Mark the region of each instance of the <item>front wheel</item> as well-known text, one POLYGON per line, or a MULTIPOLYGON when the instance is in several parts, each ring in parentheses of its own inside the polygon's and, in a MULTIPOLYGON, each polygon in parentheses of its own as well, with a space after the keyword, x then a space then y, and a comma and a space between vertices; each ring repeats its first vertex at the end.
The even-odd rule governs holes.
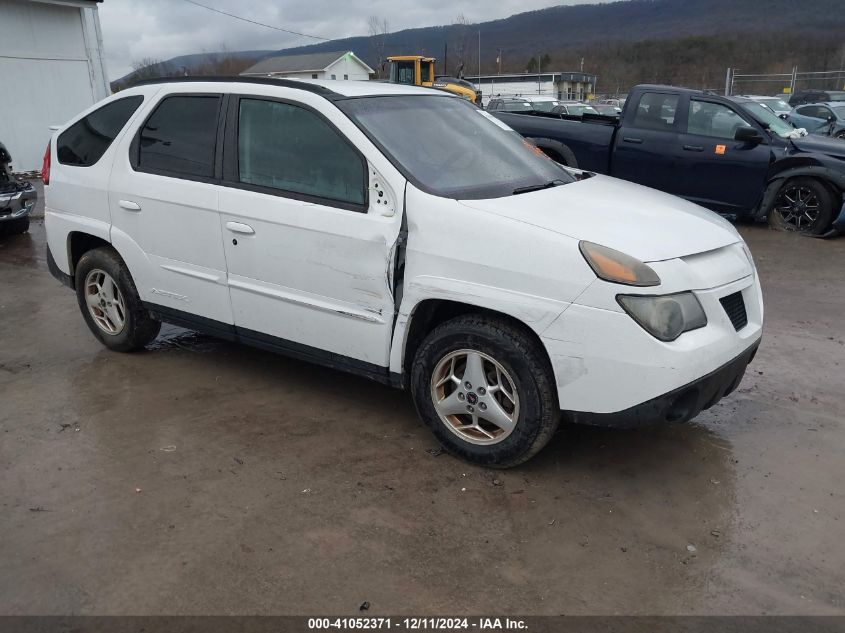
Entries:
POLYGON ((559 423, 560 415, 552 372, 544 351, 527 332, 503 319, 474 315, 454 318, 434 329, 422 343, 414 359, 411 374, 412 395, 419 415, 446 449, 457 456, 474 463, 497 468, 513 467, 529 459, 548 443, 559 423))
POLYGON ((823 233, 831 223, 835 210, 836 203, 833 195, 823 183, 813 178, 794 178, 784 183, 776 195, 774 203, 769 215, 769 224, 773 229, 785 231, 797 231, 817 235, 823 233))
POLYGON ((140 350, 158 335, 161 323, 153 318, 143 306, 129 271, 124 262, 112 248, 97 248, 84 253, 76 266, 75 281, 78 302, 86 322, 93 334, 103 345, 115 351, 126 352, 140 350))

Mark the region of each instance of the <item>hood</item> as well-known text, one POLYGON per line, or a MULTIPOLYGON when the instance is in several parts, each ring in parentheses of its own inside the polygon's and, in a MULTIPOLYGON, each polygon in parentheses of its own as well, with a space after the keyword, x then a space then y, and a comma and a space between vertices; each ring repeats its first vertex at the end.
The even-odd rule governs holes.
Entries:
POLYGON ((800 152, 817 152, 840 158, 845 158, 845 144, 842 140, 826 136, 814 135, 809 135, 804 137, 792 139, 793 144, 800 152))
POLYGON ((646 262, 670 259, 717 249, 741 240, 735 228, 717 214, 677 197, 635 184, 609 177, 597 176, 545 190, 493 199, 460 201, 466 206, 527 223, 577 239, 591 241, 623 252, 646 262))

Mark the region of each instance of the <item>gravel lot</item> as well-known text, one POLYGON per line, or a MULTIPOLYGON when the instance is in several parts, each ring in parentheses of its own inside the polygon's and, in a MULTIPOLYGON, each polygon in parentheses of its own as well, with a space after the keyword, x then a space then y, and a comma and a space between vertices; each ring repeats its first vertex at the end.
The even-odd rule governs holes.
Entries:
POLYGON ((369 614, 765 614, 845 614, 845 504, 843 500, 845 437, 845 240, 819 241, 743 225, 763 281, 767 322, 762 347, 737 392, 689 424, 636 431, 565 427, 536 459, 515 470, 498 472, 472 467, 441 453, 404 394, 358 378, 169 327, 147 352, 124 356, 102 349, 83 324, 74 296, 46 271, 43 221, 35 220, 29 235, 0 238, 0 517, 0 614, 355 614, 363 601, 371 602, 369 614))

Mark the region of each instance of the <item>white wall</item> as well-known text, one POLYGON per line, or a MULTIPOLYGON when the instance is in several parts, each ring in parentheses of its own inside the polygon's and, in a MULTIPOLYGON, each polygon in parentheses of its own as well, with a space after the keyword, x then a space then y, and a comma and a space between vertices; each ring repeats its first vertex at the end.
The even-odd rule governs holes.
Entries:
POLYGON ((331 79, 331 75, 335 75, 336 79, 340 80, 347 78, 350 80, 369 80, 369 75, 366 69, 354 59, 348 56, 344 56, 328 67, 324 78, 331 79))
POLYGON ((482 99, 485 106, 493 96, 541 95, 568 100, 571 94, 573 99, 584 100, 591 91, 591 84, 576 82, 562 81, 558 82, 542 81, 538 87, 538 82, 521 81, 513 82, 498 82, 492 83, 488 80, 476 84, 482 92, 482 99))
POLYGON ((499 82, 491 83, 489 81, 476 84, 482 92, 484 102, 487 103, 492 96, 538 95, 543 95, 557 98, 557 89, 552 81, 546 81, 540 82, 539 87, 537 82, 517 81, 519 82, 499 82))
POLYGON ((368 70, 355 60, 344 56, 329 66, 325 71, 309 72, 274 73, 272 76, 288 79, 310 79, 331 80, 333 74, 336 80, 369 80, 369 75, 368 70), (317 77, 313 77, 316 73, 317 77))
POLYGON ((0 100, 0 139, 11 152, 15 171, 40 170, 43 155, 50 133, 49 126, 64 123, 78 112, 110 94, 102 57, 102 45, 96 9, 21 0, 0 0, 0 84, 4 96, 0 100))

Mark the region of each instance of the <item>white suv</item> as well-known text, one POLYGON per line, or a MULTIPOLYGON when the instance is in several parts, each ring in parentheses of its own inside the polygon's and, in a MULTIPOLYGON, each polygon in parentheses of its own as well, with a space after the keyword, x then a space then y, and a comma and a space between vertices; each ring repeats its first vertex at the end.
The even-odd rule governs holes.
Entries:
POLYGON ((162 320, 344 370, 410 390, 420 416, 447 449, 469 461, 503 468, 525 461, 547 443, 561 420, 614 425, 687 420, 735 389, 760 342, 763 312, 760 287, 751 256, 734 228, 716 215, 681 199, 608 177, 560 167, 485 112, 445 92, 372 82, 307 82, 266 79, 204 80, 151 83, 125 90, 92 107, 53 135, 45 157, 46 224, 51 272, 76 292, 82 313, 93 334, 111 350, 133 351, 153 340, 162 320))

